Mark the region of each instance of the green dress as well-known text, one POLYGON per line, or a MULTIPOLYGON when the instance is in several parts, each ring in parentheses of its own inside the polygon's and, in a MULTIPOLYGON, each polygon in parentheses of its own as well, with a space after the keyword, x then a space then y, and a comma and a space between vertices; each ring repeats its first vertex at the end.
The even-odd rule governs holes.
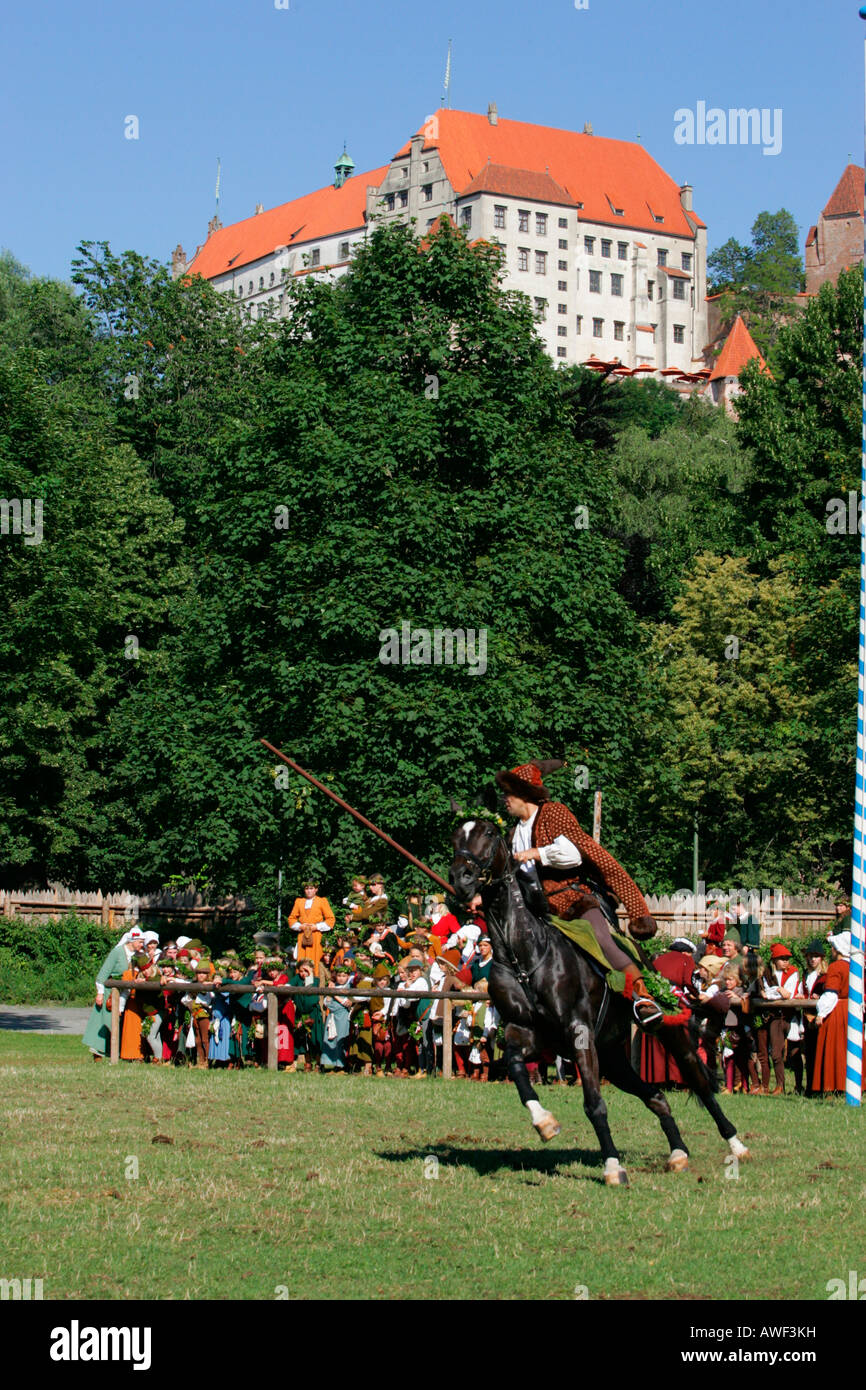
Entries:
MULTIPOLYGON (((110 1055, 111 1023, 112 1013, 108 1005, 110 995, 107 990, 103 997, 102 1004, 94 1005, 83 1036, 82 1043, 97 1055, 106 1056, 110 1055)), ((130 953, 125 946, 118 943, 107 956, 97 975, 97 982, 104 985, 109 978, 120 978, 129 967, 130 953)))
MULTIPOLYGON (((232 1018, 229 1048, 229 1059, 242 1065, 246 1062, 252 1060, 252 1052, 250 1046, 250 1028, 252 1021, 252 1013, 250 1007, 253 995, 253 990, 247 993, 232 993, 228 996, 231 1004, 232 1018)), ((252 982, 255 974, 255 969, 251 966, 240 980, 231 982, 238 984, 252 982)))
MULTIPOLYGON (((320 1056, 324 1040, 324 1029, 320 1003, 322 996, 312 995, 296 995, 287 997, 293 998, 296 1012, 296 1045, 299 1051, 303 1050, 303 1038, 308 1039, 311 1055, 320 1056), (302 1031, 301 1026, 305 1017, 310 1019, 311 1027, 302 1031)), ((288 982, 292 987, 302 987, 306 982, 299 974, 295 974, 288 982)))

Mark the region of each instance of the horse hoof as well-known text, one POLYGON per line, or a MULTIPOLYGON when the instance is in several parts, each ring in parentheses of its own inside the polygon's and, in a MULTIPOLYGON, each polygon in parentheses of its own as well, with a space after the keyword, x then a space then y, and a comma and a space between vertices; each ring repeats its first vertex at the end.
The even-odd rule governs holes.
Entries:
POLYGON ((618 1159, 606 1160, 604 1174, 604 1179, 605 1185, 612 1186, 629 1186, 628 1176, 625 1169, 620 1165, 618 1159))
POLYGON ((548 1142, 556 1137, 561 1131, 561 1125, 550 1112, 545 1112, 545 1114, 533 1125, 543 1142, 548 1142))
POLYGON ((665 1165, 665 1172, 683 1172, 688 1170, 689 1165, 689 1161, 687 1153, 680 1149, 675 1149, 671 1153, 665 1165))
POLYGON ((728 1141, 731 1152, 737 1159, 745 1159, 751 1157, 748 1148, 735 1136, 728 1141))

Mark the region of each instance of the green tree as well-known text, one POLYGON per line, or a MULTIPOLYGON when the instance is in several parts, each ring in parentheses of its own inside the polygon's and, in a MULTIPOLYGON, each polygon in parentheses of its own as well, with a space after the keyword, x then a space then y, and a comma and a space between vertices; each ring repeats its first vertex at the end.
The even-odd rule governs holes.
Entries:
POLYGON ((376 231, 339 284, 306 283, 292 290, 292 311, 258 349, 259 401, 251 419, 228 423, 211 447, 195 501, 199 581, 181 639, 167 645, 123 713, 129 766, 147 822, 160 825, 160 855, 183 871, 195 858, 206 860, 220 879, 271 882, 278 862, 296 875, 310 869, 338 881, 351 865, 371 859, 407 881, 415 876, 297 778, 280 779, 256 740, 267 735, 441 869, 448 864, 452 795, 473 799, 492 770, 532 755, 563 751, 589 766, 592 786, 568 794, 587 810, 597 781, 614 787, 605 810, 614 844, 640 715, 642 674, 637 623, 617 590, 623 568, 620 547, 604 535, 611 515, 610 481, 575 437, 553 366, 541 347, 528 301, 502 292, 496 248, 472 246, 448 225, 421 243, 403 226, 376 231), (406 664, 383 659, 404 621, 413 629, 469 629, 486 639, 486 666, 406 664))
POLYGON ((778 562, 764 579, 748 566, 747 558, 699 555, 673 609, 673 622, 660 625, 652 634, 652 669, 658 703, 650 728, 646 797, 671 841, 680 833, 680 882, 687 880, 693 818, 697 815, 701 847, 700 876, 705 880, 766 887, 826 884, 840 869, 827 823, 824 789, 812 770, 822 731, 814 723, 813 694, 795 650, 806 621, 796 587, 778 562))
POLYGON ((170 623, 173 598, 189 584, 190 575, 180 562, 181 529, 167 501, 156 494, 145 470, 127 446, 116 447, 106 435, 100 407, 83 390, 46 381, 46 352, 0 345, 0 491, 9 520, 0 539, 0 570, 4 600, 0 613, 0 829, 7 881, 43 883, 51 876, 84 886, 106 874, 120 887, 127 832, 135 838, 135 790, 118 777, 110 729, 119 707, 170 623), (137 660, 128 639, 141 644, 137 660))
POLYGON ((744 545, 741 533, 742 493, 748 473, 748 459, 737 438, 735 427, 725 413, 702 401, 691 398, 675 423, 654 437, 636 424, 621 431, 610 459, 615 507, 612 533, 625 545, 629 557, 623 588, 635 610, 644 618, 669 619, 671 606, 698 553, 711 550, 736 551, 744 545))
POLYGON ((774 213, 761 212, 751 227, 751 246, 745 247, 731 239, 707 257, 709 292, 722 295, 719 306, 722 323, 729 322, 739 313, 747 324, 756 344, 765 357, 770 357, 782 327, 791 315, 791 299, 802 287, 804 274, 796 222, 787 208, 774 213))

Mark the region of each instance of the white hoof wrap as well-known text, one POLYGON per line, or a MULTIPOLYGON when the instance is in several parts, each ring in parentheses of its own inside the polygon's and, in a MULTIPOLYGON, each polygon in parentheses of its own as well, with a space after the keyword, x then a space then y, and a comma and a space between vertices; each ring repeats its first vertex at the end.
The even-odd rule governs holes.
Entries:
POLYGON ((604 1180, 605 1184, 611 1186, 628 1186, 628 1179, 626 1171, 621 1165, 617 1158, 610 1158, 605 1161, 604 1170, 604 1180))
POLYGON ((738 1158, 745 1158, 749 1156, 749 1150, 735 1135, 730 1138, 728 1142, 732 1154, 738 1158))
POLYGON ((561 1126, 554 1116, 549 1111, 542 1111, 542 1114, 534 1122, 534 1126, 542 1141, 548 1142, 557 1136, 561 1131, 561 1126))

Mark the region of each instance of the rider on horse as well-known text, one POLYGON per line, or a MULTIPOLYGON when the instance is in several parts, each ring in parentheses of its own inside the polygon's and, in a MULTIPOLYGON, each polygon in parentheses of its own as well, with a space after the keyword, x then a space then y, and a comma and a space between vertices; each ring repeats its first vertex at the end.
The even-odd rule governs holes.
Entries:
POLYGON ((508 838, 514 860, 522 864, 537 861, 539 877, 551 914, 567 921, 580 917, 589 923, 610 966, 626 975, 626 995, 633 997, 635 1018, 643 1028, 660 1022, 662 1010, 648 992, 638 965, 614 942, 607 919, 590 887, 581 881, 579 869, 585 859, 593 865, 611 895, 627 909, 630 935, 641 941, 655 935, 656 926, 643 895, 621 865, 581 828, 573 814, 564 804, 552 801, 541 777, 563 766, 562 760, 534 760, 528 764, 497 773, 495 781, 504 794, 506 811, 518 819, 508 838))

